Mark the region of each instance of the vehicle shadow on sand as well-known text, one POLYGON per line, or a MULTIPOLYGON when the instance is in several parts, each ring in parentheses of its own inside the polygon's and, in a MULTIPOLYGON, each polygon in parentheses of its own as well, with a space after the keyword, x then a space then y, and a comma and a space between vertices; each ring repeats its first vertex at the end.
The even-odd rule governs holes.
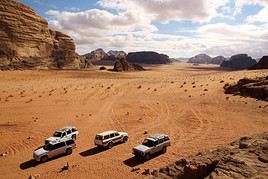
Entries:
POLYGON ((99 153, 100 153, 104 152, 108 150, 108 148, 105 148, 95 147, 93 148, 92 148, 82 152, 80 152, 80 155, 84 157, 95 155, 99 153))
POLYGON ((160 156, 161 154, 162 153, 158 153, 153 155, 152 155, 149 160, 145 161, 142 157, 138 157, 134 156, 122 162, 124 163, 124 164, 130 167, 135 167, 141 164, 145 164, 144 163, 153 159, 160 156))

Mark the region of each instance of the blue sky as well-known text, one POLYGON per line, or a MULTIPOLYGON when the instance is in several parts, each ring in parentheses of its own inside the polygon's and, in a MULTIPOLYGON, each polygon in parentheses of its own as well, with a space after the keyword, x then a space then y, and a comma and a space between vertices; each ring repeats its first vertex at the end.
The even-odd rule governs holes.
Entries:
POLYGON ((75 40, 78 53, 83 54, 100 47, 106 50, 142 51, 145 50, 156 51, 161 53, 165 53, 172 57, 190 57, 200 53, 206 53, 212 56, 222 55, 229 56, 239 53, 247 53, 254 57, 260 57, 268 54, 268 0, 145 0, 69 0, 17 0, 31 7, 40 15, 48 20, 50 29, 62 31, 68 34, 75 40))

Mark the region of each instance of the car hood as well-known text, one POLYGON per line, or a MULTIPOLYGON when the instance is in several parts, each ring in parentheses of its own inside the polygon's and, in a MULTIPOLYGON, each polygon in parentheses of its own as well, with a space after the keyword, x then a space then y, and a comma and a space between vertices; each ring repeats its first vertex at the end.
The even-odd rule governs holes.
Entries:
POLYGON ((45 140, 47 141, 54 141, 58 139, 60 139, 60 137, 50 137, 45 140))
POLYGON ((48 152, 49 151, 44 150, 44 148, 42 147, 34 151, 34 154, 38 156, 40 156, 48 152))
POLYGON ((139 145, 135 147, 132 149, 138 150, 144 152, 145 152, 150 149, 150 148, 144 145, 139 145))

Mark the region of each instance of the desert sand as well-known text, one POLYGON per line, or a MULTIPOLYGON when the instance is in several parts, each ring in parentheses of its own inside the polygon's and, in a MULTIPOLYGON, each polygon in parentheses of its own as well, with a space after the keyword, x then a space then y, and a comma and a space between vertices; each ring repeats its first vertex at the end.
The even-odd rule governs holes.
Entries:
POLYGON ((256 71, 223 71, 214 65, 205 65, 195 66, 182 63, 170 65, 152 66, 145 67, 150 70, 142 72, 130 72, 118 73, 98 70, 80 71, 12 71, 0 72, 0 153, 8 152, 6 156, 0 156, 0 178, 25 178, 37 174, 44 178, 143 178, 142 172, 146 169, 154 170, 176 161, 180 158, 195 154, 200 151, 213 149, 230 142, 242 136, 264 132, 268 130, 268 109, 267 102, 254 99, 223 94, 223 84, 235 82, 244 77, 254 77, 268 74, 268 70, 256 71), (42 145, 45 139, 54 133, 54 131, 66 125, 75 125, 80 132, 77 141, 77 146, 72 155, 59 157, 42 164, 37 164, 32 161, 32 151, 42 145), (132 147, 142 142, 144 138, 152 133, 166 133, 170 135, 172 145, 164 155, 160 155, 144 163, 132 157, 132 147), (96 150, 94 143, 95 133, 111 130, 125 131, 129 133, 129 141, 125 144, 120 144, 109 150, 101 151, 96 150), (60 172, 62 167, 68 162, 70 166, 69 170, 60 172), (137 172, 131 172, 133 167, 141 169, 137 172))

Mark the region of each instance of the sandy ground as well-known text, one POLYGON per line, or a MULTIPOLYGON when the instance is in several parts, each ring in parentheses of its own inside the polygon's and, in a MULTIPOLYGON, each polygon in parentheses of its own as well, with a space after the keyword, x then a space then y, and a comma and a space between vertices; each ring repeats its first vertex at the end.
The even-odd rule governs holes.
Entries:
POLYGON ((22 71, 0 72, 0 153, 8 152, 8 156, 0 157, 0 178, 26 178, 30 175, 39 174, 43 178, 139 178, 143 177, 141 173, 145 169, 153 170, 166 165, 179 159, 206 149, 212 149, 230 142, 241 136, 268 131, 268 111, 267 102, 223 94, 223 85, 228 82, 234 82, 243 77, 253 77, 268 74, 268 71, 220 71, 217 66, 205 65, 195 67, 188 64, 175 64, 151 67, 147 72, 116 73, 96 70, 88 71, 22 71), (55 130, 67 125, 75 125, 80 131, 77 142, 77 146, 72 155, 60 157, 43 164, 36 164, 31 160, 33 150, 42 145, 45 139, 51 135, 55 130), (132 147, 142 142, 147 135, 160 132, 169 134, 173 144, 164 155, 159 155, 145 163, 135 159, 131 153, 132 147), (131 139, 125 144, 120 144, 109 150, 100 152, 95 149, 94 142, 95 133, 110 130, 127 131, 131 139), (60 169, 68 162, 71 167, 68 171, 60 172, 60 169), (139 173, 131 172, 132 167, 141 167, 139 173), (144 134, 145 130, 149 134, 144 134))

